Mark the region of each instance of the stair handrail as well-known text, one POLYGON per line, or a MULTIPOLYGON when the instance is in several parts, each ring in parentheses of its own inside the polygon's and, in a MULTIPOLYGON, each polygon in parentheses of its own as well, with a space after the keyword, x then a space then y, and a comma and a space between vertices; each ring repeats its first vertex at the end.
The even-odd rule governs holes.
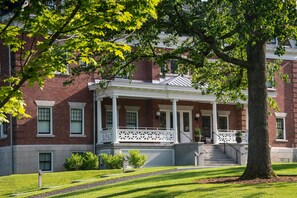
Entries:
POLYGON ((183 135, 191 141, 193 141, 189 136, 182 131, 180 131, 183 135))
POLYGON ((217 133, 213 131, 213 135, 214 134, 218 137, 222 139, 224 143, 224 155, 225 153, 225 144, 229 145, 230 147, 236 151, 236 162, 239 163, 238 160, 238 153, 241 155, 243 155, 247 153, 242 153, 236 148, 231 144, 229 143, 223 138, 218 134, 217 133))

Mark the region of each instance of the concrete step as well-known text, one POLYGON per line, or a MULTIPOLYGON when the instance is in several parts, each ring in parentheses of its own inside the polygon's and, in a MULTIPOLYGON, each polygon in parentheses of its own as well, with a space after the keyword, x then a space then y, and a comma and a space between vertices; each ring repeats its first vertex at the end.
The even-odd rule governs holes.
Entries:
POLYGON ((218 148, 214 145, 204 145, 204 165, 207 166, 228 166, 237 165, 234 161, 233 159, 226 155, 218 148))

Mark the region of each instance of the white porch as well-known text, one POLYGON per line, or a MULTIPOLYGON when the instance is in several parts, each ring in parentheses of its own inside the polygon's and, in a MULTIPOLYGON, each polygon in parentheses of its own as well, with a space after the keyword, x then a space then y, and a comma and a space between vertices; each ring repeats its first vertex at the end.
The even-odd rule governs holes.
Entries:
MULTIPOLYGON (((99 132, 99 144, 113 143, 114 138, 118 143, 172 143, 176 142, 176 138, 177 138, 173 129, 170 130, 154 128, 141 128, 133 129, 118 128, 116 131, 116 138, 113 137, 113 129, 105 129, 99 132)), ((214 144, 225 143, 236 143, 236 133, 240 130, 232 130, 228 131, 218 131, 217 140, 214 144)), ((242 143, 247 144, 248 142, 248 134, 246 131, 242 131, 242 143)))

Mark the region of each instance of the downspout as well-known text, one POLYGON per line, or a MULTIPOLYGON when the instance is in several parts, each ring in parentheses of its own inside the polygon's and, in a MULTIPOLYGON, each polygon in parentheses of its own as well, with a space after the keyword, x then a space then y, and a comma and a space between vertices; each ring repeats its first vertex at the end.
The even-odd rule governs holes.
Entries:
POLYGON ((93 94, 93 153, 96 154, 96 91, 94 91, 93 94))
MULTIPOLYGON (((13 141, 13 131, 12 126, 13 128, 12 121, 12 116, 10 113, 9 118, 9 125, 10 138, 11 154, 11 164, 12 174, 14 174, 14 158, 13 141)), ((8 49, 8 56, 9 76, 10 77, 12 76, 12 72, 11 69, 12 71, 11 55, 11 48, 9 44, 8 49)), ((9 82, 10 87, 11 86, 11 82, 9 82)))

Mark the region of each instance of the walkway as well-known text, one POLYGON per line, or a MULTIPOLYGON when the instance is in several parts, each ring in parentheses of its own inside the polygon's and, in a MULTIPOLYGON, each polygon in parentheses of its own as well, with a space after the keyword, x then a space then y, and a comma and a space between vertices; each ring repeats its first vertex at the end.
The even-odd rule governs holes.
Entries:
MULTIPOLYGON (((129 180, 147 177, 151 176, 164 174, 182 171, 193 169, 197 169, 198 167, 194 167, 192 168, 180 168, 162 171, 137 175, 130 176, 119 178, 112 178, 108 180, 102 181, 86 184, 81 185, 67 188, 50 192, 32 196, 29 197, 32 198, 42 198, 55 195, 59 195, 69 193, 76 191, 82 190, 99 186, 110 185, 108 184, 113 184, 129 180)), ((199 167, 199 168, 203 168, 201 167, 199 167)))

